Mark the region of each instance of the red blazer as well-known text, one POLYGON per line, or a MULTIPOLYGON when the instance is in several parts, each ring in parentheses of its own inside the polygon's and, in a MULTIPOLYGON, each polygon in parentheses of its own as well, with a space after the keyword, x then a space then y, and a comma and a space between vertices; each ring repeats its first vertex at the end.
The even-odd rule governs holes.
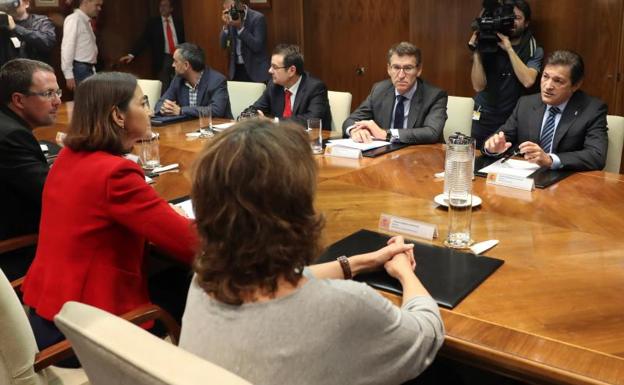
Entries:
POLYGON ((191 222, 178 214, 145 182, 143 170, 132 161, 104 152, 78 152, 65 148, 60 153, 49 174, 44 187, 39 238, 36 256, 25 278, 23 289, 25 302, 42 317, 51 321, 66 301, 80 301, 119 315, 149 302, 146 278, 143 267, 144 244, 148 240, 190 265, 198 244, 196 232, 191 222))

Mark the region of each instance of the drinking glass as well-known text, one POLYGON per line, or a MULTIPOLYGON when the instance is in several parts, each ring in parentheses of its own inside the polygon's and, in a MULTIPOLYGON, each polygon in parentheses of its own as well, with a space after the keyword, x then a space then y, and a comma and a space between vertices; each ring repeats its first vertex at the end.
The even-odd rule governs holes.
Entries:
POLYGON ((310 144, 313 154, 323 154, 322 141, 322 119, 318 118, 311 118, 307 120, 307 131, 309 139, 310 144))

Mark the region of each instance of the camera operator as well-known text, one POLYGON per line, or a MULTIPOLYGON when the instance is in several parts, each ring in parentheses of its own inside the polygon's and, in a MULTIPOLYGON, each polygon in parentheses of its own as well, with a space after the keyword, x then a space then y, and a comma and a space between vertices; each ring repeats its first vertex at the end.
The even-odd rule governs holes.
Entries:
POLYGON ((56 36, 54 24, 47 16, 27 13, 30 4, 30 0, 21 0, 16 8, 9 8, 7 14, 3 15, 7 21, 6 25, 0 26, 0 53, 0 65, 13 58, 28 58, 45 62, 49 62, 49 56, 52 49, 56 43, 56 36))
POLYGON ((221 47, 230 51, 228 76, 230 80, 254 82, 267 82, 269 76, 267 70, 270 64, 266 51, 266 35, 267 29, 265 17, 262 13, 252 10, 240 0, 223 0, 222 19, 224 23, 220 38, 221 47))
POLYGON ((508 37, 497 30, 496 35, 499 39, 498 48, 493 52, 484 52, 479 45, 479 32, 475 30, 468 44, 470 49, 474 51, 471 73, 471 82, 476 93, 472 129, 472 135, 476 140, 478 148, 482 147, 486 139, 495 132, 503 125, 513 110, 519 98, 534 85, 541 68, 544 53, 542 47, 537 46, 536 41, 528 27, 531 17, 531 10, 529 4, 524 0, 506 0, 505 4, 512 5, 515 19, 508 37))

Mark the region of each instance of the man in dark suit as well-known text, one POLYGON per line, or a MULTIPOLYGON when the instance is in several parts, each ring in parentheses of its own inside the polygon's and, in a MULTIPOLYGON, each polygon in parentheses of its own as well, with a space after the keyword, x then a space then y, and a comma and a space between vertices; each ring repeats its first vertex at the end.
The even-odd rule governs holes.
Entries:
POLYGON ((387 69, 390 79, 379 82, 374 85, 368 97, 349 117, 343 124, 343 132, 346 137, 350 136, 356 142, 369 142, 374 139, 391 141, 412 144, 424 144, 441 142, 443 129, 446 119, 447 92, 433 86, 419 78, 422 71, 421 51, 411 43, 401 42, 392 47, 388 53, 388 62, 387 69))
POLYGON ((512 114, 500 130, 485 142, 484 153, 491 156, 500 156, 513 146, 530 162, 552 169, 597 170, 604 168, 608 146, 608 140, 606 123, 607 107, 605 103, 598 99, 590 96, 579 90, 584 74, 584 65, 581 56, 569 51, 555 51, 547 60, 541 79, 541 93, 520 98, 512 114))
MULTIPOLYGON (((41 210, 41 198, 44 184, 49 168, 39 144, 32 133, 32 128, 54 124, 57 110, 61 103, 60 91, 53 68, 44 63, 27 59, 16 59, 6 63, 0 70, 0 213, 0 240, 31 233, 37 233, 41 210)), ((0 260, 2 268, 11 280, 24 274, 29 262, 20 255, 5 256, 1 255, 0 260)))
POLYGON ((149 46, 152 54, 152 75, 157 77, 163 84, 163 90, 167 89, 174 74, 172 67, 173 55, 176 46, 184 42, 184 28, 181 21, 173 19, 172 15, 173 9, 172 0, 160 0, 159 5, 159 10, 160 16, 151 18, 147 22, 144 32, 134 46, 129 54, 120 58, 120 62, 127 63, 131 62, 149 46))
POLYGON ((161 115, 185 115, 195 117, 199 117, 198 106, 211 106, 212 117, 232 118, 226 77, 220 73, 211 69, 205 65, 205 55, 203 50, 195 44, 183 43, 174 51, 173 64, 176 74, 169 87, 155 106, 155 111, 161 115))
POLYGON ((224 0, 222 18, 224 25, 220 37, 221 48, 229 50, 230 55, 228 77, 231 81, 267 82, 269 76, 266 71, 269 65, 266 49, 266 35, 267 28, 264 14, 251 9, 239 0, 224 0), (230 11, 232 7, 239 12, 234 12, 238 17, 233 18, 230 11))
POLYGON ((291 120, 305 127, 309 118, 322 118, 322 127, 331 131, 331 114, 327 89, 324 83, 304 72, 304 62, 303 57, 298 46, 281 44, 274 49, 268 73, 273 76, 263 94, 252 106, 263 115, 270 115, 285 120, 291 120))

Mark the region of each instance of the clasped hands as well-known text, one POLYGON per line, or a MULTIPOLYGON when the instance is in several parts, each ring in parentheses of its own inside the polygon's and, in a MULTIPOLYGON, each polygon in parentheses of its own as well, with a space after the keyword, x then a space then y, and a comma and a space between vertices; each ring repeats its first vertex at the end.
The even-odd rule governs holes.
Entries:
POLYGON ((368 120, 364 121, 359 121, 354 124, 351 129, 349 133, 353 141, 361 143, 369 143, 375 139, 382 140, 386 139, 387 132, 376 124, 374 120, 368 120))
POLYGON ((406 244, 402 236, 395 236, 388 241, 387 246, 373 252, 352 256, 350 259, 354 273, 373 270, 383 265, 388 274, 397 279, 401 280, 401 278, 408 274, 413 274, 416 267, 416 263, 413 252, 414 244, 406 244))
POLYGON ((163 115, 180 115, 181 111, 181 107, 174 101, 167 99, 165 99, 160 109, 160 113, 163 115))
MULTIPOLYGON (((529 141, 525 141, 518 146, 518 150, 528 162, 536 164, 542 167, 551 167, 553 161, 551 157, 537 144, 529 141)), ((484 149, 491 154, 501 154, 507 151, 512 145, 511 143, 506 141, 505 134, 501 131, 493 135, 485 141, 484 149)))

